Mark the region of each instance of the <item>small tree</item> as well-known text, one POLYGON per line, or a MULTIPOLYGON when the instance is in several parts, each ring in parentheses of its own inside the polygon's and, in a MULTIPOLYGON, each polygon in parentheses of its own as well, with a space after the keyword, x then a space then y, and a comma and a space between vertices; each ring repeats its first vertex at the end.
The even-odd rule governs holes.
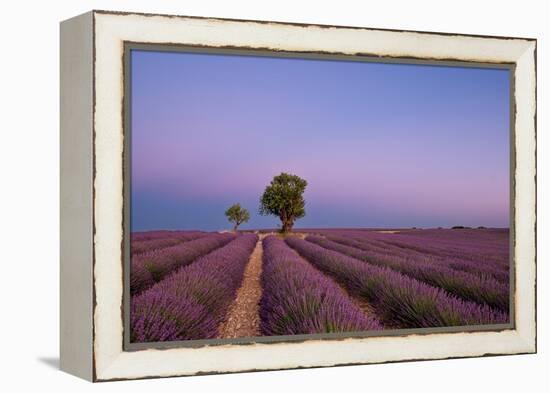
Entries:
POLYGON ((294 224, 295 220, 305 216, 305 202, 303 194, 307 185, 307 181, 295 175, 284 173, 274 177, 270 184, 266 188, 260 200, 260 215, 274 215, 280 218, 282 225, 281 232, 286 233, 291 231, 294 224))
POLYGON ((247 209, 242 208, 239 203, 231 205, 226 211, 225 214, 230 222, 234 224, 233 230, 236 231, 239 225, 246 222, 250 219, 250 215, 247 209))

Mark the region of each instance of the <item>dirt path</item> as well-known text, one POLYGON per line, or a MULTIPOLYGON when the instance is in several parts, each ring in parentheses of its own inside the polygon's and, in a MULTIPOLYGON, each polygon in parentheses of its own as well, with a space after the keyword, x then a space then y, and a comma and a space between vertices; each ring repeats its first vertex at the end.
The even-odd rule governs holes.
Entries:
POLYGON ((219 329, 219 338, 225 339, 231 338, 255 337, 260 335, 259 301, 261 297, 262 291, 260 280, 262 269, 262 257, 263 253, 262 240, 265 235, 261 234, 259 239, 250 257, 250 259, 245 269, 243 281, 235 299, 230 306, 226 320, 221 325, 219 329))

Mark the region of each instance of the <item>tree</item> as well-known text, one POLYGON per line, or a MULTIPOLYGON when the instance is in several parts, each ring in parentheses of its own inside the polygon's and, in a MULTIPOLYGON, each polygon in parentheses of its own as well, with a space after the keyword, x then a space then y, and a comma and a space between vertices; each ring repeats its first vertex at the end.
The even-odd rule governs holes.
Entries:
POLYGON ((234 204, 227 209, 225 214, 230 222, 235 224, 233 230, 236 231, 239 225, 246 222, 250 219, 250 215, 247 209, 242 208, 239 203, 234 204))
POLYGON ((271 183, 266 188, 260 199, 260 215, 274 215, 280 218, 282 225, 281 232, 286 233, 291 231, 294 224, 295 220, 305 216, 305 202, 303 194, 307 185, 307 181, 295 175, 282 173, 272 179, 271 183))

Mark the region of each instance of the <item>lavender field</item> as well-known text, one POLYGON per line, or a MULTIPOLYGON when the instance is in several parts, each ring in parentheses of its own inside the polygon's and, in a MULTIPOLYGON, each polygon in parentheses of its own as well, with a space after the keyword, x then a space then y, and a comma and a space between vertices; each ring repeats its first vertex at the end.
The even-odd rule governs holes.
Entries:
POLYGON ((510 304, 509 229, 460 229, 298 229, 284 236, 272 230, 227 233, 192 231, 164 231, 134 232, 131 236, 130 299, 130 328, 131 342, 148 342, 329 333, 360 332, 416 328, 504 324, 509 322, 510 304))
POLYGON ((426 65, 302 57, 297 53, 282 57, 226 53, 207 53, 136 48, 128 56, 131 69, 127 149, 130 159, 128 183, 130 248, 125 266, 130 278, 125 293, 125 336, 135 343, 265 337, 302 340, 313 334, 417 334, 409 329, 443 328, 447 331, 496 330, 509 327, 511 311, 510 226, 511 221, 510 146, 510 70, 501 68, 426 65))

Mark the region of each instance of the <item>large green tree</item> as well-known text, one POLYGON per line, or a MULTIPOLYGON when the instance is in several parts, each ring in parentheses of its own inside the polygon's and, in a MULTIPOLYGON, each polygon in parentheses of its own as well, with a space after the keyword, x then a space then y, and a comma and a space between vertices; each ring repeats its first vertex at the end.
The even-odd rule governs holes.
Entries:
POLYGON ((307 185, 307 181, 295 175, 282 173, 272 179, 260 199, 260 215, 274 215, 280 218, 282 225, 281 231, 284 233, 290 232, 294 224, 295 220, 305 216, 305 202, 303 194, 307 185))
POLYGON ((242 208, 239 203, 231 205, 226 211, 225 214, 230 222, 234 224, 233 231, 237 231, 239 225, 246 222, 250 219, 250 215, 247 209, 242 208))

